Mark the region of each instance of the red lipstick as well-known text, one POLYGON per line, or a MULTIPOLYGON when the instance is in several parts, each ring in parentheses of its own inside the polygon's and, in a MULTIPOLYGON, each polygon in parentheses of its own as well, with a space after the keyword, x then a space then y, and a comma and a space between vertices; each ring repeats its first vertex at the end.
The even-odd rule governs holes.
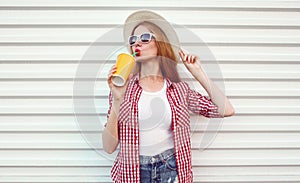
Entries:
POLYGON ((136 48, 135 51, 136 52, 137 52, 136 56, 140 56, 141 49, 140 48, 136 48))

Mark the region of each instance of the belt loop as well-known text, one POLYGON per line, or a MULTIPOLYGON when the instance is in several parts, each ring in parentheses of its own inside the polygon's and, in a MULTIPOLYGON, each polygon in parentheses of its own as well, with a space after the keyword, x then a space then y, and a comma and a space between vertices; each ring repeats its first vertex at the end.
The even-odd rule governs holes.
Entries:
POLYGON ((166 161, 164 155, 165 154, 159 154, 161 160, 164 164, 166 161))

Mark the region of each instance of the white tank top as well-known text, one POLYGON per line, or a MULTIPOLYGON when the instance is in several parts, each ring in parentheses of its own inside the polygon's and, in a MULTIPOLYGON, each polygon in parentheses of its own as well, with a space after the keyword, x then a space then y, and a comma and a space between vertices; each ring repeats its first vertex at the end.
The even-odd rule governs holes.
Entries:
POLYGON ((142 91, 142 93, 138 103, 138 115, 140 135, 140 155, 152 156, 160 153, 166 150, 174 147, 173 134, 171 128, 171 110, 170 105, 167 99, 166 90, 166 81, 165 79, 163 88, 159 91, 153 92, 142 91))

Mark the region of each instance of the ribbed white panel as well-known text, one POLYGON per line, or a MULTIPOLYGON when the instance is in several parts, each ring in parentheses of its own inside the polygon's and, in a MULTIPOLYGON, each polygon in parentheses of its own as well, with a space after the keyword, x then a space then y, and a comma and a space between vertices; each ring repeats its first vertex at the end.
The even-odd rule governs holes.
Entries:
MULTIPOLYGON (((89 43, 94 41, 101 36, 111 29, 107 28, 55 28, 57 29, 41 28, 37 29, 33 28, 20 29, 10 28, 2 28, 0 31, 0 39, 1 43, 11 44, 12 43, 26 43, 29 45, 38 44, 36 43, 45 44, 52 44, 56 43, 65 44, 71 44, 71 43, 84 45, 88 45, 89 43)), ((189 30, 199 37, 208 44, 231 44, 235 43, 252 44, 252 43, 257 45, 262 44, 266 45, 268 44, 293 45, 299 43, 300 37, 300 31, 297 29, 247 29, 243 30, 231 28, 225 29, 203 28, 189 28, 189 30)), ((190 43, 195 41, 191 39, 186 40, 182 40, 182 43, 190 43)))
POLYGON ((238 1, 226 1, 222 0, 217 2, 207 1, 190 0, 185 2, 178 0, 173 0, 172 3, 168 1, 144 2, 139 0, 125 1, 113 0, 109 1, 85 0, 66 0, 62 2, 58 0, 55 0, 46 2, 42 2, 38 0, 28 0, 24 1, 20 0, 12 0, 1 3, 1 6, 6 7, 41 7, 54 7, 58 8, 62 7, 66 8, 75 7, 103 8, 110 8, 112 7, 117 8, 121 8, 125 7, 129 9, 130 8, 142 7, 147 8, 153 7, 154 8, 172 8, 183 9, 188 7, 192 9, 195 8, 244 8, 269 8, 273 9, 278 8, 282 8, 289 9, 293 10, 298 8, 298 1, 291 1, 287 0, 275 1, 268 0, 262 1, 246 1, 242 2, 238 1))
MULTIPOLYGON (((131 1, 65 0, 42 1, 38 0, 12 0, 0 2, 0 182, 111 182, 110 171, 114 155, 108 156, 102 152, 101 138, 93 140, 100 145, 96 150, 87 143, 82 133, 100 136, 106 119, 108 87, 105 78, 109 69, 114 62, 115 52, 110 59, 89 60, 90 67, 96 67, 106 62, 95 81, 94 96, 88 96, 94 99, 94 106, 82 106, 82 110, 96 107, 97 114, 79 114, 85 116, 85 126, 95 127, 95 115, 98 119, 97 128, 90 128, 82 132, 75 116, 73 105, 74 79, 79 64, 90 44, 111 30, 122 24, 125 18, 136 9, 148 8, 157 11, 171 22, 183 26, 200 38, 208 47, 218 62, 222 77, 216 75, 212 79, 217 82, 224 81, 226 95, 230 98, 236 110, 236 116, 224 119, 219 127, 217 123, 212 125, 214 121, 193 115, 191 121, 194 182, 204 183, 255 182, 277 183, 282 182, 300 182, 300 41, 300 1, 213 1, 182 0, 162 1, 145 1, 135 0, 131 1), (216 134, 213 142, 204 150, 199 148, 203 135, 209 133, 216 134)), ((194 49, 202 45, 189 37, 181 37, 183 46, 188 49, 194 49)), ((109 45, 99 43, 99 49, 113 48, 122 42, 121 36, 119 42, 108 41, 109 45)), ((212 61, 204 56, 201 60, 207 66, 212 61)), ((180 68, 180 74, 184 77, 190 77, 180 68)), ((197 86, 197 82, 189 81, 190 85, 197 86)), ((86 98, 84 93, 79 97, 86 98)), ((204 93, 203 89, 198 90, 204 93)))
MULTIPOLYGON (((234 79, 293 79, 300 79, 300 65, 294 64, 257 64, 249 63, 251 64, 244 63, 246 64, 218 64, 222 72, 222 76, 215 78, 234 79)), ((17 78, 49 78, 53 77, 58 78, 72 78, 76 73, 79 64, 47 64, 46 63, 47 67, 40 67, 44 64, 9 64, 9 63, 1 66, 0 79, 17 78)), ((101 69, 99 74, 100 75, 96 78, 105 80, 107 76, 108 72, 112 65, 113 64, 107 63, 101 69)), ((93 68, 98 66, 101 64, 84 64, 85 66, 93 68)), ((184 75, 187 71, 180 69, 179 71, 181 75, 185 76, 184 75)), ((300 48, 299 51, 300 54, 300 48)))
MULTIPOLYGON (((230 25, 234 25, 277 26, 299 26, 300 24, 299 20, 300 16, 298 12, 286 12, 280 16, 275 16, 279 13, 275 11, 266 12, 262 13, 258 11, 204 11, 191 11, 187 14, 184 15, 175 11, 165 10, 167 11, 158 11, 171 22, 175 22, 178 24, 197 25, 217 25, 221 26, 230 25), (190 18, 186 18, 188 14, 190 18)), ((46 11, 40 10, 28 10, 25 14, 19 10, 3 10, 0 14, 1 15, 0 24, 11 25, 25 25, 29 24, 38 25, 45 25, 49 24, 62 25, 70 25, 74 24, 87 25, 112 24, 117 24, 124 20, 124 17, 128 15, 133 11, 129 10, 107 10, 103 11, 99 10, 83 10, 79 13, 75 10, 66 11, 62 10, 50 10, 46 11), (15 16, 8 17, 9 14, 13 14, 15 16), (107 15, 115 15, 108 18, 107 15)))

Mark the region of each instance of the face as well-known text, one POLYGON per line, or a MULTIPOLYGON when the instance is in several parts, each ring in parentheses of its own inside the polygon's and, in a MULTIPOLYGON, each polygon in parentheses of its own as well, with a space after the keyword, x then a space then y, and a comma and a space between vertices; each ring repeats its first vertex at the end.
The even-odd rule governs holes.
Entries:
MULTIPOLYGON (((153 37, 149 43, 142 43, 139 38, 138 40, 131 48, 133 52, 134 53, 137 49, 140 54, 138 56, 137 54, 137 59, 145 58, 150 57, 157 56, 157 48, 156 43, 154 38, 153 37)), ((142 25, 141 25, 137 27, 134 32, 133 35, 135 35, 139 36, 144 33, 150 33, 150 31, 146 26, 142 25)))

